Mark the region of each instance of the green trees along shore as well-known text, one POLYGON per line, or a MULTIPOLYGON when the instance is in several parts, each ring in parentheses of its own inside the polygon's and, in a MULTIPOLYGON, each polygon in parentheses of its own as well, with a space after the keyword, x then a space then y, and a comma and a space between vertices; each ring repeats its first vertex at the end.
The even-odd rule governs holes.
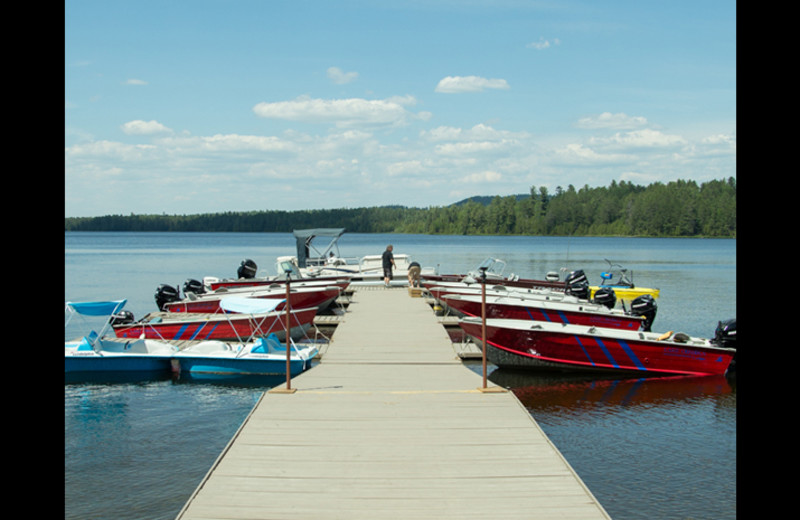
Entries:
POLYGON ((65 217, 65 231, 162 231, 185 232, 290 232, 295 229, 322 227, 342 227, 353 233, 395 233, 473 235, 606 236, 687 237, 736 238, 736 180, 732 178, 701 183, 679 180, 665 184, 655 183, 645 187, 626 182, 613 182, 607 187, 557 188, 553 194, 544 187, 531 186, 529 194, 472 198, 444 207, 413 208, 396 206, 290 211, 263 210, 185 215, 110 215, 94 217, 65 217))

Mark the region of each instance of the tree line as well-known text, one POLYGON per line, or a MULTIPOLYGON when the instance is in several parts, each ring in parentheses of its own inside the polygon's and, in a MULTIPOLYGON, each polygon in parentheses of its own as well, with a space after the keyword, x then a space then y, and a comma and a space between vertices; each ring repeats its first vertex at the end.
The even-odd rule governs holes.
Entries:
POLYGON ((531 186, 529 195, 493 196, 487 203, 485 197, 477 197, 444 207, 413 208, 398 206, 289 211, 272 210, 181 215, 111 215, 95 217, 65 217, 65 231, 159 231, 182 232, 290 232, 295 229, 322 227, 342 227, 353 233, 392 233, 476 235, 597 236, 695 237, 736 238, 736 180, 732 178, 701 183, 681 180, 644 186, 614 181, 607 187, 557 187, 553 194, 545 186, 531 186))

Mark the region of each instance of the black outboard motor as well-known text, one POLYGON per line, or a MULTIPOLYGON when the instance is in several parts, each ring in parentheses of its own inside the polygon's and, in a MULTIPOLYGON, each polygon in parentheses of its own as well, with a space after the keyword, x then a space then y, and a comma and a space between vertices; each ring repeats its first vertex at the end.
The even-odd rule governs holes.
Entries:
POLYGON ((613 289, 609 287, 600 287, 595 293, 593 300, 594 303, 600 304, 605 306, 609 309, 613 309, 615 305, 617 300, 616 295, 613 289))
POLYGON ((638 297, 632 301, 631 306, 630 314, 634 316, 640 316, 644 317, 643 331, 650 332, 652 325, 657 313, 657 306, 655 298, 649 294, 645 294, 638 297))
POLYGON ((736 319, 730 319, 732 320, 720 321, 715 331, 715 336, 711 341, 721 347, 728 348, 736 348, 736 319))
POLYGON ((188 293, 201 294, 205 293, 205 288, 201 282, 197 280, 191 279, 187 279, 183 286, 183 291, 185 295, 188 293))
POLYGON ((257 265, 254 261, 249 259, 246 259, 241 262, 240 266, 237 271, 238 277, 245 279, 251 279, 255 277, 257 269, 257 265))
POLYGON ((164 311, 163 306, 167 303, 178 301, 180 300, 179 290, 175 287, 163 284, 157 288, 155 295, 155 299, 158 309, 164 311))
POLYGON ((130 311, 126 310, 122 310, 116 314, 112 315, 110 319, 110 323, 112 326, 115 325, 129 324, 134 322, 134 314, 130 311))
POLYGON ((565 280, 566 287, 564 292, 568 295, 574 296, 580 299, 588 299, 590 294, 588 279, 582 270, 577 270, 570 273, 565 280))
MULTIPOLYGON (((720 321, 715 331, 715 336, 710 342, 724 348, 736 348, 736 318, 724 321, 720 321)), ((731 376, 735 376, 736 372, 736 352, 726 372, 726 375, 731 376)))

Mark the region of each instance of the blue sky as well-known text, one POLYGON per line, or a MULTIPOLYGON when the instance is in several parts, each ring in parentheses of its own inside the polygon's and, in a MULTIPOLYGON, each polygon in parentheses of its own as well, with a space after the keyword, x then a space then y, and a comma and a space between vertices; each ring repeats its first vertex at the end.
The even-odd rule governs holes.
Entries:
POLYGON ((207 212, 347 208, 396 204, 415 207, 444 206, 470 196, 528 193, 531 187, 595 187, 625 180, 644 185, 681 179, 702 182, 736 176, 736 4, 730 1, 625 1, 421 0, 417 1, 215 0, 130 1, 66 0, 65 5, 65 216, 94 216, 112 214, 194 214, 207 212))

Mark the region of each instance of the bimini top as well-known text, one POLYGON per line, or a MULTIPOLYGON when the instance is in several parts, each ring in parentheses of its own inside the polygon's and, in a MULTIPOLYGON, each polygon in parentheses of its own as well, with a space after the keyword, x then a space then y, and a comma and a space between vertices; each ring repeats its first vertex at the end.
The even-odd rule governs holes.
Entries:
POLYGON ((279 304, 285 302, 285 299, 265 298, 253 298, 229 296, 221 299, 219 304, 222 309, 229 312, 249 314, 253 314, 268 313, 274 311, 279 304))
POLYGON ((120 300, 116 301, 77 302, 66 302, 66 305, 70 307, 80 314, 88 316, 108 316, 114 314, 123 308, 127 301, 128 300, 120 300))
POLYGON ((310 256, 310 249, 312 247, 312 241, 317 237, 329 237, 331 240, 327 248, 321 252, 315 249, 320 258, 325 258, 341 236, 346 231, 345 228, 314 228, 312 229, 294 230, 293 233, 296 239, 298 266, 302 268, 306 267, 306 261, 310 256))

